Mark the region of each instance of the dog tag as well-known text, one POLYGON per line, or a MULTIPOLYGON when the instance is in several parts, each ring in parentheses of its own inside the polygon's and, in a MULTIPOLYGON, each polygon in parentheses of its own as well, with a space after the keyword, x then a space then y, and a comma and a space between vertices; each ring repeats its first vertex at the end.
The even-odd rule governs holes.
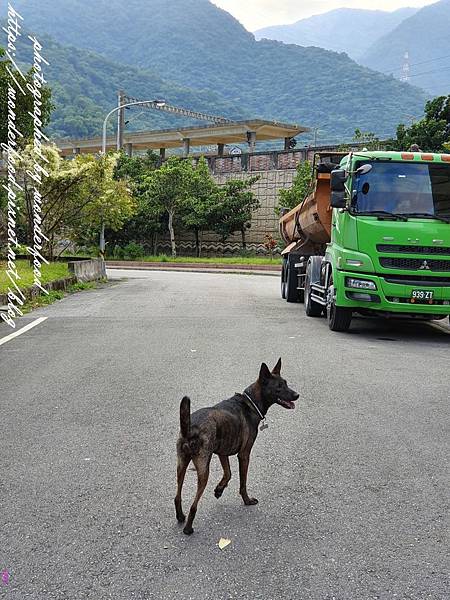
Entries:
POLYGON ((267 421, 263 420, 259 429, 261 430, 259 431, 262 431, 269 428, 269 425, 265 422, 267 421))

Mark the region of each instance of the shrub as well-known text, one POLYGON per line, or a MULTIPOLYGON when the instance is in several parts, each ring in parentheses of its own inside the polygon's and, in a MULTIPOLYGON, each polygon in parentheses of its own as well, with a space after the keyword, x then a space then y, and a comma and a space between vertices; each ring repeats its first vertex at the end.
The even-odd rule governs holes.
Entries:
POLYGON ((145 256, 145 251, 143 246, 133 242, 131 242, 123 248, 124 256, 127 259, 133 260, 145 256))

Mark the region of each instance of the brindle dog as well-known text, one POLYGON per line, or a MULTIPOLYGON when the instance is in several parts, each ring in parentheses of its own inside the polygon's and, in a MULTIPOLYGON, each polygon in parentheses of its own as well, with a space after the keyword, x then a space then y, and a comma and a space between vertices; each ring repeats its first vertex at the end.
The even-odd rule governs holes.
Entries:
POLYGON ((188 520, 183 530, 188 536, 194 532, 192 526, 197 510, 197 505, 206 487, 209 475, 209 468, 212 455, 218 454, 223 470, 223 477, 215 489, 215 496, 220 499, 231 478, 229 455, 238 455, 240 480, 240 493, 245 505, 255 505, 258 501, 247 494, 247 475, 251 450, 258 433, 258 426, 270 407, 276 403, 288 409, 293 409, 300 394, 289 388, 281 373, 281 357, 271 373, 265 362, 261 366, 258 380, 247 388, 242 395, 237 393, 232 397, 210 408, 203 408, 190 415, 190 400, 187 396, 182 399, 180 407, 180 434, 177 445, 178 464, 177 469, 177 494, 175 498, 176 517, 181 524, 186 520, 182 508, 181 493, 187 467, 192 459, 197 472, 197 492, 189 513, 188 520))

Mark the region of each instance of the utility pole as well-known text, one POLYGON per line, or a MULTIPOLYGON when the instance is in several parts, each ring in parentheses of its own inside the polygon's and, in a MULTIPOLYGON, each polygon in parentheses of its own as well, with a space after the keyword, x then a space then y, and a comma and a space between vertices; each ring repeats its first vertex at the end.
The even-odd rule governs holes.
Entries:
POLYGON ((119 111, 118 109, 117 138, 117 150, 119 151, 123 148, 124 142, 125 118, 125 109, 121 107, 126 103, 125 93, 123 90, 119 90, 118 95, 118 105, 119 111))

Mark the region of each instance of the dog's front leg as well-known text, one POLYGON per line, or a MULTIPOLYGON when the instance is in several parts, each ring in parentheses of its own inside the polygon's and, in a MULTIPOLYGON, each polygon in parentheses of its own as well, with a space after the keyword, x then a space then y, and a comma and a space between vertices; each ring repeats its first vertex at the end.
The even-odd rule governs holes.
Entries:
POLYGON ((251 448, 245 450, 238 454, 239 467, 240 481, 240 493, 243 499, 245 505, 254 505, 258 503, 258 500, 255 498, 249 498, 247 491, 247 476, 250 457, 251 448))

